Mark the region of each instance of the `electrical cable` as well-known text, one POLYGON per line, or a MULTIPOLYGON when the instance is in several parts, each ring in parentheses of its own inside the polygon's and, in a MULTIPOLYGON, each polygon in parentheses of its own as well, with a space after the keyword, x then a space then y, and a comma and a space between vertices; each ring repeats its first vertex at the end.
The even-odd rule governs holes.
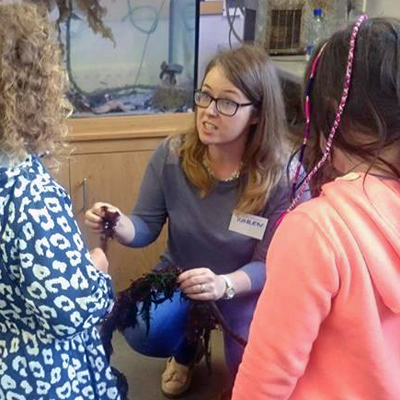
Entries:
POLYGON ((227 19, 229 27, 228 39, 229 43, 229 47, 232 48, 232 36, 231 38, 232 32, 239 43, 243 43, 242 39, 236 31, 234 27, 234 22, 236 18, 236 14, 238 9, 242 12, 243 16, 245 12, 244 8, 240 7, 239 2, 239 0, 235 0, 235 5, 233 17, 232 19, 230 13, 229 8, 227 2, 226 3, 226 11, 227 19))
MULTIPOLYGON (((149 30, 147 32, 136 25, 133 20, 131 15, 134 10, 131 5, 130 0, 127 0, 128 7, 129 13, 129 18, 132 24, 140 31, 147 34, 146 40, 144 45, 140 62, 137 74, 136 75, 133 86, 136 86, 139 79, 143 64, 148 45, 149 40, 151 35, 156 29, 158 25, 161 12, 165 4, 165 0, 163 0, 163 1, 156 15, 153 23, 149 30)), ((145 6, 141 8, 151 8, 153 7, 145 6)), ((137 11, 138 7, 136 7, 137 11)))
POLYGON ((157 11, 154 7, 150 6, 142 6, 132 7, 131 1, 127 0, 127 3, 128 13, 125 17, 121 18, 123 23, 128 17, 130 21, 130 22, 135 28, 141 32, 146 34, 150 34, 154 32, 156 30, 159 20, 160 13, 164 5, 165 1, 164 0, 158 12, 157 11), (149 10, 154 13, 154 21, 149 30, 144 29, 142 28, 138 25, 137 24, 132 17, 133 14, 140 10, 145 10, 145 9, 149 10))
MULTIPOLYGON (((232 49, 232 32, 234 32, 234 23, 236 16, 237 8, 238 10, 237 6, 235 6, 232 20, 229 19, 231 17, 228 17, 228 18, 230 22, 229 24, 230 26, 228 36, 228 40, 230 49, 232 49)), ((229 8, 228 11, 227 15, 229 15, 229 8)), ((236 34, 234 33, 236 38, 237 38, 236 34)), ((240 38, 239 41, 241 42, 240 38)))

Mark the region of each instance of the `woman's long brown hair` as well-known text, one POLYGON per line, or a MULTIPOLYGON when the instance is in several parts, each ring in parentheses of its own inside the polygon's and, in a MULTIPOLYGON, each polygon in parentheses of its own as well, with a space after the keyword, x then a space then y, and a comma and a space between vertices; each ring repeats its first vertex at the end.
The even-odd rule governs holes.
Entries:
MULTIPOLYGON (((253 46, 245 45, 240 47, 220 53, 208 65, 205 72, 205 77, 211 69, 217 66, 222 69, 228 80, 237 88, 252 102, 257 105, 258 122, 251 127, 242 162, 243 166, 241 175, 239 179, 239 193, 236 211, 247 213, 257 213, 264 207, 272 192, 280 180, 284 169, 286 149, 285 143, 286 127, 285 112, 280 83, 273 65, 264 49, 253 46)), ((181 160, 183 169, 189 181, 200 190, 202 196, 208 195, 215 181, 209 175, 203 165, 203 158, 207 147, 201 143, 196 127, 194 130, 186 135, 180 149, 181 160)))

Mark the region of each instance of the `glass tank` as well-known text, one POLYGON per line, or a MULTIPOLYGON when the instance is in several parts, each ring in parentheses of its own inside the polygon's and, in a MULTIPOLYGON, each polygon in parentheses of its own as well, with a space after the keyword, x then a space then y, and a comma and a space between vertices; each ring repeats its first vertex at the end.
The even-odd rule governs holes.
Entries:
MULTIPOLYGON (((61 39, 64 45, 66 65, 71 83, 70 99, 75 109, 75 116, 87 116, 111 114, 151 114, 163 112, 184 112, 192 109, 192 96, 195 85, 198 21, 198 12, 195 0, 104 0, 100 4, 107 10, 102 18, 105 27, 109 33, 108 37, 102 37, 101 32, 95 33, 78 7, 71 8, 71 13, 61 25, 61 39)), ((74 7, 74 2, 70 2, 70 6, 74 7)))
POLYGON ((191 110, 193 105, 193 91, 196 85, 197 69, 198 28, 199 6, 197 0, 34 0, 35 3, 42 3, 49 9, 51 18, 56 24, 64 51, 65 62, 71 84, 69 97, 74 107, 75 117, 87 117, 101 115, 119 115, 153 114, 168 112, 183 112, 191 110))

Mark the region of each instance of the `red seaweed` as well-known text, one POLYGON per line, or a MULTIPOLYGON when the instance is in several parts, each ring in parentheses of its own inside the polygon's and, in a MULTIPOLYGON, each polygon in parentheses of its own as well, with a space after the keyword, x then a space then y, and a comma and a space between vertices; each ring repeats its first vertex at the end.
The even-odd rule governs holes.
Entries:
MULTIPOLYGON (((127 328, 136 326, 138 314, 143 319, 146 325, 147 332, 149 331, 151 318, 150 312, 152 304, 160 304, 165 301, 171 299, 175 292, 180 290, 177 281, 178 276, 183 272, 181 269, 173 266, 169 266, 159 270, 155 270, 132 282, 130 286, 117 294, 113 308, 100 328, 100 335, 105 349, 108 356, 112 354, 113 349, 111 344, 113 332, 117 329, 122 332, 127 328), (142 304, 139 310, 138 303, 142 304)), ((228 335, 245 347, 246 341, 229 328, 215 302, 213 301, 195 301, 190 299, 181 292, 181 296, 190 302, 188 313, 188 320, 186 328, 186 338, 191 343, 197 343, 203 341, 206 352, 206 361, 209 368, 211 367, 210 360, 210 347, 209 342, 211 331, 219 325, 228 335)))
MULTIPOLYGON (((131 283, 129 287, 116 295, 114 306, 100 327, 99 332, 108 360, 113 352, 112 343, 112 336, 116 329, 122 332, 127 328, 136 326, 138 315, 144 320, 148 333, 150 328, 151 317, 150 312, 152 304, 160 304, 167 300, 171 300, 174 293, 180 290, 176 279, 184 270, 174 266, 168 266, 160 270, 154 270, 131 283), (137 304, 141 304, 140 310, 137 304)), ((214 301, 196 301, 190 299, 181 292, 181 297, 190 302, 185 335, 189 343, 204 343, 205 357, 208 369, 211 373, 211 360, 210 339, 211 331, 219 326, 243 347, 247 342, 228 327, 218 307, 214 301)), ((114 229, 120 216, 119 212, 111 212, 107 207, 103 205, 103 232, 101 236, 101 247, 106 254, 108 240, 114 238, 115 234, 114 229)), ((121 393, 126 399, 127 389, 127 381, 125 376, 113 367, 113 372, 116 377, 117 384, 121 393)))
POLYGON ((107 253, 107 244, 109 239, 113 239, 115 237, 115 233, 114 229, 117 223, 120 216, 120 213, 116 211, 115 212, 109 211, 108 206, 102 206, 101 209, 103 213, 102 220, 103 227, 103 231, 100 238, 100 246, 105 253, 107 253))

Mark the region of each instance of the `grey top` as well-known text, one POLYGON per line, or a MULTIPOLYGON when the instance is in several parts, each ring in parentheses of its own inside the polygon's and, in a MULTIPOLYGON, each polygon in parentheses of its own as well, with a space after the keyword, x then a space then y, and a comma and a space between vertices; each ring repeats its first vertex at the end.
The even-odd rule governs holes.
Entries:
POLYGON ((233 212, 237 202, 238 190, 238 181, 218 182, 209 195, 201 199, 197 189, 188 182, 182 169, 176 149, 180 146, 180 138, 176 137, 162 142, 155 151, 147 167, 141 186, 137 203, 131 217, 136 230, 136 236, 129 246, 142 248, 157 239, 164 225, 168 220, 168 242, 166 251, 161 255, 161 263, 167 262, 185 269, 207 267, 217 274, 227 274, 240 269, 246 272, 252 283, 251 293, 260 293, 265 281, 265 256, 274 232, 277 219, 289 207, 289 187, 286 183, 286 173, 273 193, 266 205, 257 215, 269 219, 262 241, 228 230, 233 212))

